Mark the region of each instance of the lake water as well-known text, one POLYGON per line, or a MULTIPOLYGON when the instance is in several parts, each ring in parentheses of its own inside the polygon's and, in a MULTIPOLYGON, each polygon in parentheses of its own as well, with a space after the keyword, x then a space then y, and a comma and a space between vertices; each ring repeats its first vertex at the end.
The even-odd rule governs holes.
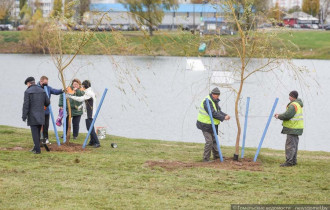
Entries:
MULTIPOLYGON (((236 58, 200 58, 205 66, 207 71, 186 71, 186 57, 141 57, 119 56, 78 56, 74 63, 66 71, 67 85, 72 78, 76 77, 82 80, 89 79, 100 100, 105 87, 109 89, 99 116, 95 126, 106 127, 108 134, 128 137, 188 142, 195 142, 204 143, 202 132, 195 127, 199 106, 202 100, 215 85, 210 82, 212 71, 232 70, 238 61, 236 58)), ((313 151, 330 151, 329 122, 330 111, 329 107, 330 77, 330 60, 293 60, 294 65, 303 66, 311 71, 307 74, 303 73, 298 77, 294 77, 282 64, 281 69, 268 73, 258 73, 248 78, 245 83, 240 104, 240 118, 243 129, 244 121, 246 96, 251 98, 246 143, 246 147, 257 147, 264 129, 274 101, 277 96, 279 100, 275 113, 283 113, 289 100, 288 93, 293 89, 297 90, 304 103, 304 112, 305 126, 304 133, 300 138, 299 149, 313 151)), ((21 119, 23 96, 26 87, 23 83, 28 76, 34 76, 37 80, 43 75, 49 76, 49 85, 57 89, 62 87, 55 67, 50 56, 46 55, 12 55, 0 54, 1 89, 0 96, 2 106, 0 110, 0 124, 21 127, 27 127, 21 119)), ((220 124, 220 139, 221 145, 235 146, 236 132, 236 124, 234 118, 234 100, 236 96, 230 88, 221 87, 220 105, 223 111, 233 118, 220 124)), ((281 134, 281 121, 272 118, 263 146, 265 148, 284 149, 285 140, 286 136, 281 134)), ((56 117, 58 112, 58 96, 53 96, 51 101, 56 117)), ((251 61, 251 66, 258 66, 262 60, 255 59, 251 61)), ((81 120, 81 132, 86 132, 84 120, 81 120)), ((237 88, 239 83, 235 82, 232 87, 237 88)))

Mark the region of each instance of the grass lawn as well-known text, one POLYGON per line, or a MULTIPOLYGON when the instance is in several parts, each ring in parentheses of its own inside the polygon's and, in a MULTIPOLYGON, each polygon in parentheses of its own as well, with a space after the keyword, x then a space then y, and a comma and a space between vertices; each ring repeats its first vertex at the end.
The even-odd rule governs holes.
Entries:
MULTIPOLYGON (((189 32, 178 32, 158 31, 151 37, 138 30, 133 32, 96 32, 94 37, 83 50, 81 54, 102 54, 125 55, 141 55, 164 56, 219 56, 219 50, 222 49, 220 41, 218 37, 210 36, 204 36, 194 35, 189 32), (201 42, 207 43, 206 53, 199 53, 198 48, 201 42)), ((280 37, 288 43, 293 43, 298 47, 288 47, 295 53, 294 58, 317 59, 330 59, 330 31, 300 30, 282 30, 280 31, 271 31, 268 33, 278 33, 280 37)), ((34 46, 38 43, 39 39, 31 42, 24 39, 30 32, 10 31, 0 32, 0 53, 33 53, 34 46)), ((226 47, 227 54, 221 54, 221 56, 237 57, 235 50, 226 47)), ((72 46, 64 46, 65 53, 72 53, 72 46)), ((276 41, 273 46, 281 53, 281 46, 276 41)), ((225 36, 226 38, 235 39, 236 37, 225 36)), ((72 36, 81 32, 73 32, 72 36)), ((262 57, 262 55, 256 55, 256 57, 262 57)), ((38 53, 43 51, 39 49, 38 53)))
MULTIPOLYGON (((102 147, 97 149, 89 148, 84 151, 66 152, 55 151, 47 153, 42 149, 42 155, 35 155, 28 151, 33 147, 30 130, 4 126, 0 126, 0 209, 180 209, 229 209, 231 204, 330 204, 330 169, 329 165, 330 153, 299 151, 298 156, 298 166, 287 168, 278 167, 284 161, 284 151, 262 149, 258 158, 258 164, 251 167, 247 170, 225 167, 225 163, 201 163, 203 144, 136 139, 131 139, 113 136, 107 136, 106 140, 101 140, 102 147), (109 146, 113 142, 117 142, 118 148, 114 149, 109 146), (151 167, 150 162, 163 163, 151 167), (163 167, 174 163, 176 167, 163 167)), ((232 157, 234 147, 221 147, 225 157, 232 157)), ((254 158, 255 148, 246 148, 246 159, 254 158)), ((74 143, 82 144, 85 134, 81 134, 74 143)), ((54 136, 51 132, 52 142, 51 146, 55 146, 54 136)))

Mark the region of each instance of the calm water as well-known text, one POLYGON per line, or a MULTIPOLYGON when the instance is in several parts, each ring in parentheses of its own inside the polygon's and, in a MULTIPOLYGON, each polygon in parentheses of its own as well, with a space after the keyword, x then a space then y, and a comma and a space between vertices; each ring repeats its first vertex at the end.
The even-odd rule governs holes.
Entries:
MULTIPOLYGON (((188 142, 204 142, 202 134, 195 126, 198 110, 201 101, 215 85, 209 83, 213 70, 222 70, 235 68, 236 59, 228 58, 202 58, 206 71, 198 72, 186 71, 186 58, 178 57, 134 57, 112 56, 79 56, 67 71, 66 77, 68 81, 74 77, 91 80, 93 88, 100 98, 105 87, 109 89, 96 125, 106 127, 107 133, 120 136, 188 142)), ((277 114, 285 111, 285 107, 288 102, 288 93, 295 88, 304 102, 305 130, 300 139, 299 150, 313 150, 330 151, 329 124, 329 119, 330 114, 328 94, 330 90, 330 60, 293 60, 295 65, 307 67, 311 72, 307 74, 302 74, 303 81, 298 77, 292 77, 283 64, 281 70, 276 73, 262 73, 252 76, 246 81, 242 95, 240 119, 243 127, 244 123, 245 105, 246 97, 251 97, 246 143, 246 147, 257 147, 276 96, 280 98, 276 110, 277 114)), ((0 55, 0 70, 2 74, 0 95, 2 107, 0 111, 0 124, 21 127, 27 127, 21 119, 23 93, 26 88, 23 83, 27 76, 39 77, 47 74, 50 86, 60 88, 61 84, 58 78, 58 74, 52 61, 51 57, 38 55, 0 55)), ((228 88, 221 87, 220 105, 222 110, 232 116, 232 120, 221 124, 220 142, 224 145, 234 146, 236 137, 236 124, 234 120, 234 93, 228 88)), ((281 122, 273 118, 263 144, 264 148, 284 149, 285 135, 280 134, 281 130, 281 122)), ((56 116, 58 111, 58 96, 52 96, 52 101, 53 110, 56 116)), ((81 120, 81 131, 86 132, 84 120, 81 120)), ((253 60, 251 65, 258 65, 261 60, 253 60)), ((237 88, 238 83, 232 85, 237 88)))

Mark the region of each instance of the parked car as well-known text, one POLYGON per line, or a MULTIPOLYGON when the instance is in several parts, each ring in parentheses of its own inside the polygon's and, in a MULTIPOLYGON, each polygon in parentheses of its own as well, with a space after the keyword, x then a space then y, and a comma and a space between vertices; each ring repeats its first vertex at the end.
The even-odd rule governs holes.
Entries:
POLYGON ((128 31, 129 29, 129 25, 123 25, 121 29, 123 31, 128 31))
POLYGON ((330 30, 330 25, 327 25, 325 26, 324 27, 325 30, 330 30))
POLYGON ((32 25, 19 25, 17 28, 18 31, 27 30, 33 30, 34 26, 32 25))
POLYGON ((13 26, 10 24, 1 24, 0 27, 1 32, 2 31, 13 30, 13 26))
POLYGON ((185 31, 183 30, 190 31, 190 29, 189 25, 185 25, 187 24, 180 26, 181 30, 182 30, 185 31))
POLYGON ((25 30, 26 26, 24 25, 19 25, 17 28, 18 32, 19 31, 25 30))
POLYGON ((136 25, 132 24, 128 26, 128 31, 138 31, 138 27, 136 25))
POLYGON ((297 28, 300 29, 302 27, 298 24, 294 24, 293 27, 293 28, 297 28))
POLYGON ((109 31, 107 29, 109 28, 105 25, 100 25, 97 27, 97 31, 109 31))
POLYGON ((140 30, 143 31, 148 31, 149 29, 146 25, 142 25, 141 27, 140 25, 140 30))
POLYGON ((268 23, 264 23, 260 24, 256 27, 259 28, 268 28, 272 27, 272 24, 268 23))
POLYGON ((319 29, 318 25, 316 24, 312 24, 311 28, 314 29, 319 29))
POLYGON ((313 27, 312 26, 311 24, 303 24, 302 23, 301 28, 305 28, 309 29, 313 27))
POLYGON ((83 25, 75 25, 73 28, 74 31, 83 31, 86 27, 83 25))
POLYGON ((98 29, 96 25, 88 25, 87 28, 91 31, 97 31, 98 29))

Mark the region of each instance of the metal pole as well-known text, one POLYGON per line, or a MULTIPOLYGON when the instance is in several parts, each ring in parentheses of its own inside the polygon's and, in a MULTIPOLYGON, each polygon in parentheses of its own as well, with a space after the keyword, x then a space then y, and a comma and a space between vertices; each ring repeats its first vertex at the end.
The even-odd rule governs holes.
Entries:
POLYGON ((89 129, 88 133, 86 137, 82 148, 85 148, 87 143, 87 141, 91 132, 94 127, 94 124, 96 120, 100 110, 106 94, 108 90, 106 87, 105 89, 101 99, 100 103, 98 107, 95 115, 89 129))
MULTIPOLYGON (((55 122, 54 117, 50 103, 48 107, 50 111, 50 112, 53 125, 56 138, 58 146, 60 146, 60 143, 57 130, 55 122)), ((44 89, 48 98, 50 98, 48 92, 47 86, 44 86, 44 89)))
POLYGON ((271 120, 273 115, 279 99, 277 97, 274 103, 270 114, 265 128, 261 139, 256 153, 254 158, 254 162, 256 162, 258 155, 262 145, 264 139, 269 126, 271 120))
POLYGON ((249 105, 250 101, 250 97, 247 97, 246 111, 245 116, 244 130, 243 135, 243 140, 242 147, 241 158, 245 157, 244 156, 245 143, 246 135, 247 127, 248 119, 249 105))
POLYGON ((218 150, 220 158, 220 161, 223 162, 223 159, 221 151, 220 144, 218 139, 218 135, 217 135, 214 123, 212 114, 211 109, 209 104, 209 100, 207 97, 206 100, 207 107, 211 121, 212 125, 213 132, 216 140, 218 150))
POLYGON ((66 143, 66 134, 67 136, 66 127, 66 120, 67 116, 66 109, 66 95, 67 94, 63 93, 63 143, 66 143))
POLYGON ((193 4, 193 25, 194 33, 196 29, 195 24, 195 4, 193 4))

